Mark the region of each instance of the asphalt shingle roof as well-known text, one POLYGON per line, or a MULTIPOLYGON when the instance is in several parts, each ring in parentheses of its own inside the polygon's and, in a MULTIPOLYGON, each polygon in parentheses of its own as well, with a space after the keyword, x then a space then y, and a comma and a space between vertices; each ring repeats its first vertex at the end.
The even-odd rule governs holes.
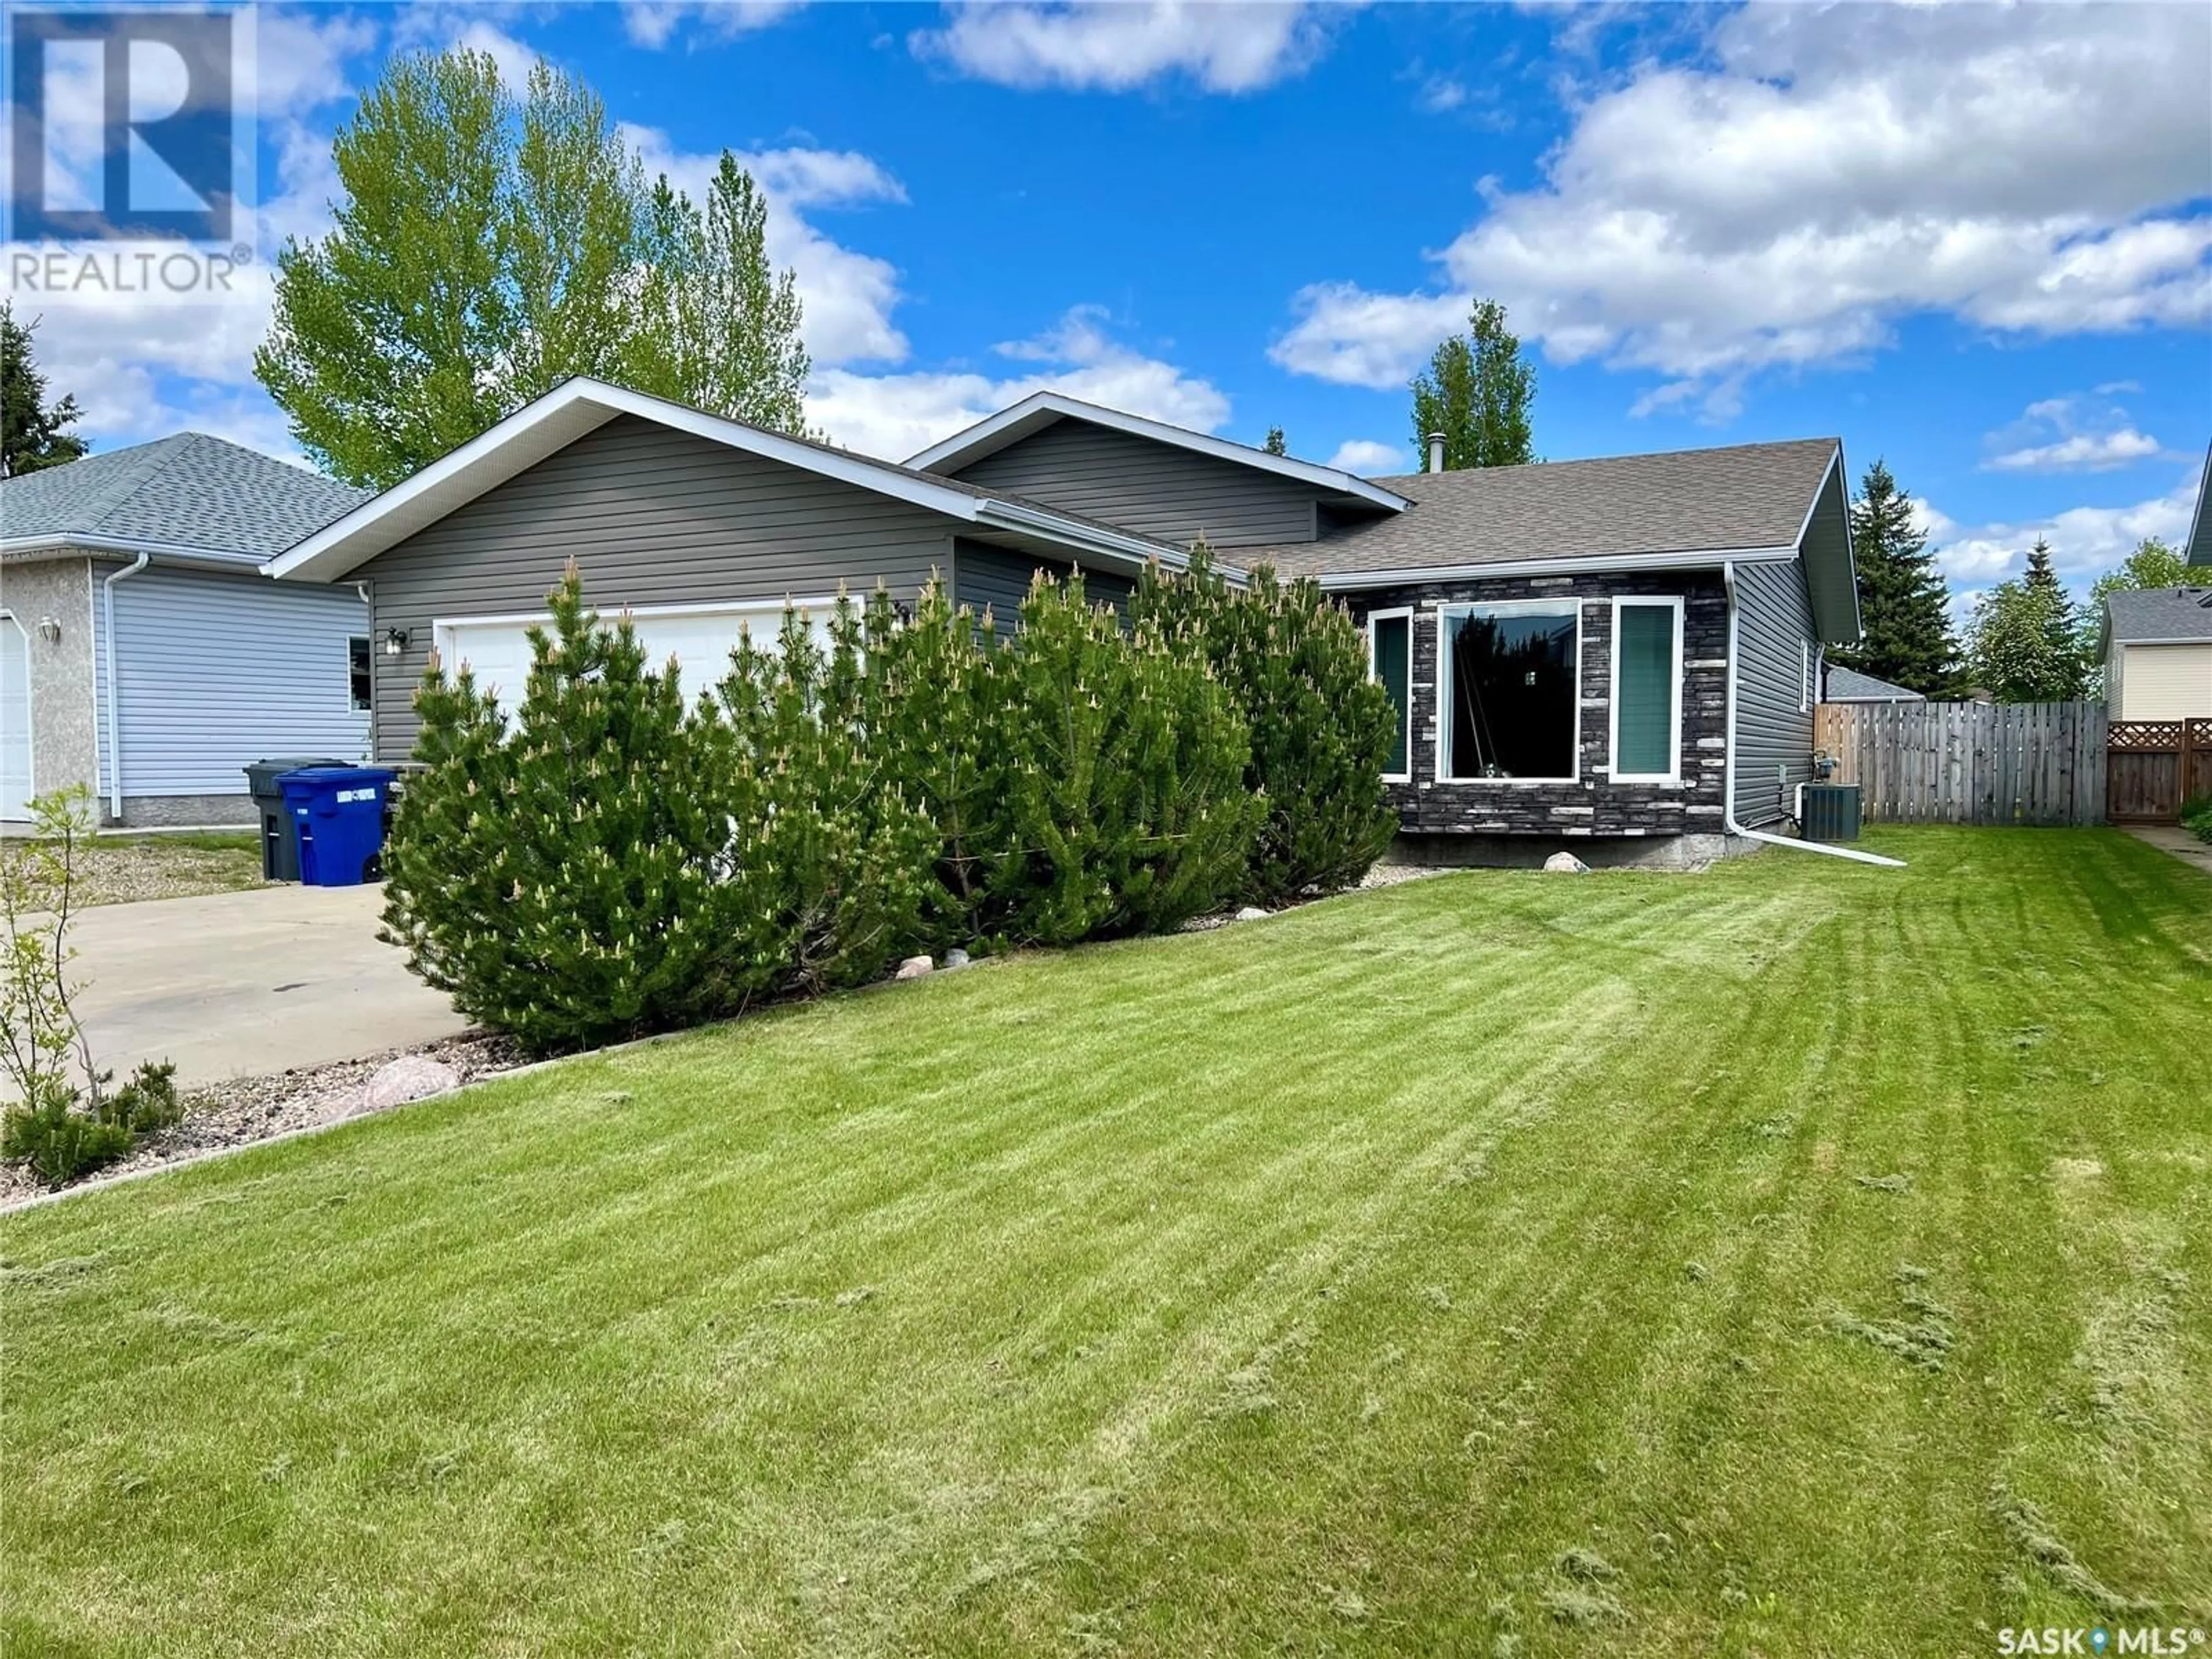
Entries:
POLYGON ((2112 637, 2122 643, 2160 640, 2212 641, 2212 586, 2115 591, 2106 599, 2112 637))
POLYGON ((1824 699, 1832 702, 1926 702, 1923 694, 1838 665, 1826 669, 1824 699))
POLYGON ((0 481, 0 544, 35 538, 74 537, 163 544, 259 561, 271 556, 370 498, 372 492, 353 488, 209 434, 189 431, 130 448, 95 454, 69 464, 0 481))
POLYGON ((1413 501, 1407 511, 1340 528, 1312 543, 1235 550, 1239 563, 1272 562, 1285 574, 1347 574, 1574 557, 1598 560, 1635 554, 1776 547, 1795 544, 1838 448, 1836 440, 1822 439, 1377 478, 1371 481, 1413 501))

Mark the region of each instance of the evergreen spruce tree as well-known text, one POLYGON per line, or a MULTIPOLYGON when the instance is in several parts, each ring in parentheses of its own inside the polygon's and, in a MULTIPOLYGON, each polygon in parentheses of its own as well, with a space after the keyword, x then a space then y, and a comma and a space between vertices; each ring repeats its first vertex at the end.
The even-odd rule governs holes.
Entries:
POLYGON ((2022 577, 2002 582, 1977 600, 1966 641, 1966 669, 1973 681, 2002 702, 2075 701, 2087 694, 2090 667, 2082 653, 2076 610, 2056 574, 2048 543, 2039 538, 2028 555, 2027 568, 2022 577))
POLYGON ((39 322, 18 323, 9 301, 0 301, 0 477, 15 477, 79 459, 88 452, 88 441, 66 430, 82 417, 73 395, 48 402, 46 378, 35 364, 32 339, 39 322))
POLYGON ((1950 621, 1948 588, 1914 516, 1914 502, 1897 484, 1883 460, 1876 459, 1863 476, 1860 495, 1850 506, 1850 525, 1858 578, 1863 637, 1854 645, 1832 648, 1830 659, 1881 679, 1934 696, 1948 689, 1959 653, 1950 621))
POLYGON ((1263 446, 1265 452, 1272 455, 1283 456, 1287 454, 1286 440, 1284 429, 1281 426, 1273 426, 1268 429, 1263 446))

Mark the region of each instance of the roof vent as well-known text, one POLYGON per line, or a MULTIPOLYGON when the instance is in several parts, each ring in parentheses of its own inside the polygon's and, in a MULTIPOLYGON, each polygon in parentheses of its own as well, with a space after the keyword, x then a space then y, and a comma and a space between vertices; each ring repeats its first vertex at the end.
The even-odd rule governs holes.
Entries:
POLYGON ((1426 470, 1431 472, 1440 472, 1444 470, 1446 434, 1440 431, 1433 431, 1426 434, 1426 470))

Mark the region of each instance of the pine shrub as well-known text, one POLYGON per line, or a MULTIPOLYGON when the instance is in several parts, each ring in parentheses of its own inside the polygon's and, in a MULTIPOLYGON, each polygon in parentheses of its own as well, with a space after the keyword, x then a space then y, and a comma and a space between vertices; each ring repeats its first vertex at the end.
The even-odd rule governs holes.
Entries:
POLYGON ((1243 787, 1249 742, 1242 720, 1204 665, 1146 624, 1125 635, 1112 610, 1087 604, 1079 573, 1061 586, 1040 574, 1022 606, 1019 629, 1010 646, 992 653, 987 732, 1003 768, 998 790, 1003 817, 986 854, 985 931, 1026 943, 1060 945, 1090 938, 1166 930, 1219 905, 1236 890, 1261 806, 1243 787))
POLYGON ((1266 804, 1240 891, 1255 903, 1282 902, 1312 890, 1328 890, 1356 882, 1389 845, 1397 823, 1380 783, 1398 718, 1388 696, 1370 676, 1366 641, 1348 614, 1308 578, 1283 583, 1269 567, 1256 567, 1242 592, 1228 586, 1202 543, 1194 547, 1187 573, 1174 575, 1148 566, 1132 605, 1135 617, 1208 664, 1249 727, 1252 742, 1244 781, 1266 804))
POLYGON ((447 684, 434 659, 416 697, 422 769, 403 790, 386 850, 386 936, 407 950, 414 969, 470 1017, 513 1034, 527 1050, 544 1053, 602 1043, 706 1017, 714 941, 701 927, 712 862, 729 835, 692 781, 685 703, 674 666, 651 668, 627 618, 608 628, 586 605, 574 566, 549 597, 551 626, 531 630, 534 664, 511 722, 465 668, 447 684))

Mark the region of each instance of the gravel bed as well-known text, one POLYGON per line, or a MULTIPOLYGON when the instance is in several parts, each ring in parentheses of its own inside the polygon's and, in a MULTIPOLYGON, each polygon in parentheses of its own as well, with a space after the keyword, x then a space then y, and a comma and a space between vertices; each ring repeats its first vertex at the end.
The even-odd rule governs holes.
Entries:
POLYGON ((149 839, 122 842, 94 841, 84 848, 78 872, 77 904, 95 906, 246 890, 274 884, 262 881, 260 853, 256 846, 219 847, 149 839))
MULTIPOLYGON (((131 1155, 88 1176, 94 1181, 168 1164, 217 1149, 239 1146, 353 1115, 360 1108, 364 1083, 385 1063, 411 1054, 453 1066, 465 1083, 506 1071, 524 1062, 511 1039, 474 1033, 416 1048, 393 1049, 355 1060, 257 1077, 237 1078, 186 1092, 183 1121, 173 1128, 144 1137, 131 1155)), ((21 1164, 0 1164, 0 1209, 47 1191, 21 1164)))

